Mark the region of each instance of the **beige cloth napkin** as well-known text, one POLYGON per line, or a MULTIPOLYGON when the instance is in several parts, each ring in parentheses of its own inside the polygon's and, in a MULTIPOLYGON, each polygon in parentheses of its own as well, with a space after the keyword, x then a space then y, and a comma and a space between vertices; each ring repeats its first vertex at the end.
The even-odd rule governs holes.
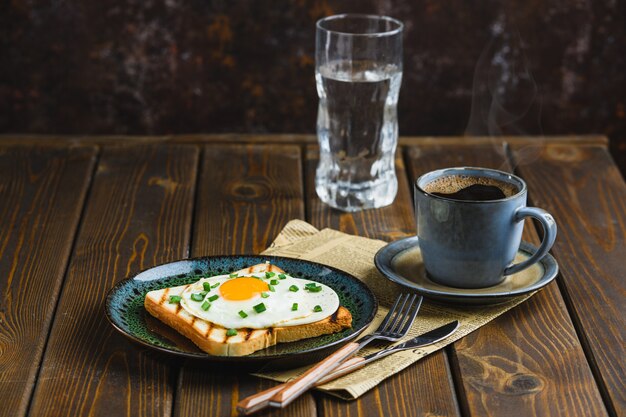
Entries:
MULTIPOLYGON (((386 242, 347 234, 330 229, 319 230, 304 221, 294 220, 287 224, 264 254, 282 256, 312 261, 335 267, 353 275, 367 284, 373 291, 379 302, 379 309, 373 322, 363 335, 373 332, 387 313, 396 297, 403 290, 400 286, 392 283, 380 274, 374 264, 374 255, 386 242)), ((447 306, 424 301, 417 318, 408 335, 402 340, 407 340, 456 319, 460 322, 460 327, 452 336, 438 343, 418 349, 400 352, 374 362, 359 370, 319 387, 323 391, 345 399, 356 399, 382 381, 428 355, 461 338, 529 298, 532 294, 502 304, 478 307, 466 306, 447 306)), ((283 382, 293 378, 303 372, 306 367, 284 371, 255 373, 253 375, 283 382)), ((382 348, 368 346, 361 350, 360 357, 372 353, 382 348)))

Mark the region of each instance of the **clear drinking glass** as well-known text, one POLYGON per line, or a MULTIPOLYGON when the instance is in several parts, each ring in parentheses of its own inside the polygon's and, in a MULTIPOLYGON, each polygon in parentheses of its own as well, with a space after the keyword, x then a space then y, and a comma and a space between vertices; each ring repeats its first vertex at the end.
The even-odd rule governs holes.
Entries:
POLYGON ((319 99, 317 126, 318 141, 320 146, 320 159, 316 174, 316 192, 322 201, 340 210, 351 212, 363 209, 382 207, 392 203, 397 193, 397 180, 394 164, 394 159, 398 136, 397 105, 402 75, 402 38, 403 24, 395 19, 383 16, 346 14, 323 18, 317 22, 316 37, 316 82, 319 99))

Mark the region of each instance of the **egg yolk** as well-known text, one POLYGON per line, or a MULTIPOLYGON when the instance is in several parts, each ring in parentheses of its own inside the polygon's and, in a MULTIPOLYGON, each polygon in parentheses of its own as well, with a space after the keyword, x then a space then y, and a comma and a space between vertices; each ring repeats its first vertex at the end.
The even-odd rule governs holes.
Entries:
POLYGON ((265 291, 269 290, 268 284, 260 279, 251 277, 239 277, 227 281, 220 285, 219 290, 223 298, 227 300, 236 301, 246 300, 252 298, 265 291))

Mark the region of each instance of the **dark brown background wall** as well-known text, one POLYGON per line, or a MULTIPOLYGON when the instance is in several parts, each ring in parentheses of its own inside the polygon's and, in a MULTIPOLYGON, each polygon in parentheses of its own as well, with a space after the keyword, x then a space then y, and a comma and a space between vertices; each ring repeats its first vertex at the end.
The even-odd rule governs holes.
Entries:
POLYGON ((317 101, 314 85, 314 22, 322 16, 344 12, 388 14, 405 21, 404 74, 399 109, 401 135, 445 135, 468 134, 542 134, 597 133, 609 135, 614 157, 626 167, 626 8, 623 1, 528 0, 520 2, 448 0, 409 1, 235 0, 134 0, 68 1, 12 0, 0 4, 0 132, 91 134, 151 134, 233 132, 314 132, 317 101))

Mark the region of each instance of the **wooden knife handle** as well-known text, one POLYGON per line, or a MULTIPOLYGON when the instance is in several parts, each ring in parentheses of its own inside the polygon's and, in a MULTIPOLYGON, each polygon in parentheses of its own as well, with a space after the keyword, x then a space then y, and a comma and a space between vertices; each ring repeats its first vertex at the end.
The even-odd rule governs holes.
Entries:
MULTIPOLYGON (((237 409, 241 414, 248 415, 260 410, 269 406, 269 401, 271 397, 286 387, 287 383, 283 383, 245 398, 237 404, 237 409)), ((352 372, 357 369, 356 364, 363 362, 365 358, 359 357, 353 357, 344 362, 330 374, 320 380, 315 386, 318 386, 352 372)))
POLYGON ((301 394, 314 385, 325 376, 334 370, 344 360, 353 354, 358 350, 360 345, 354 342, 347 344, 297 378, 287 383, 283 389, 270 398, 270 405, 276 407, 282 408, 286 406, 301 394))
MULTIPOLYGON (((270 405, 270 399, 277 393, 281 391, 287 386, 287 382, 272 387, 245 398, 237 403, 237 411, 246 415, 254 413, 270 405)), ((321 385, 343 376, 358 369, 357 364, 362 362, 365 360, 360 357, 355 357, 347 360, 337 367, 334 371, 327 375, 315 384, 317 386, 321 385)))
POLYGON ((272 396, 279 392, 285 387, 286 382, 245 398, 238 403, 236 407, 239 413, 246 415, 248 415, 260 410, 269 406, 269 401, 272 396))

